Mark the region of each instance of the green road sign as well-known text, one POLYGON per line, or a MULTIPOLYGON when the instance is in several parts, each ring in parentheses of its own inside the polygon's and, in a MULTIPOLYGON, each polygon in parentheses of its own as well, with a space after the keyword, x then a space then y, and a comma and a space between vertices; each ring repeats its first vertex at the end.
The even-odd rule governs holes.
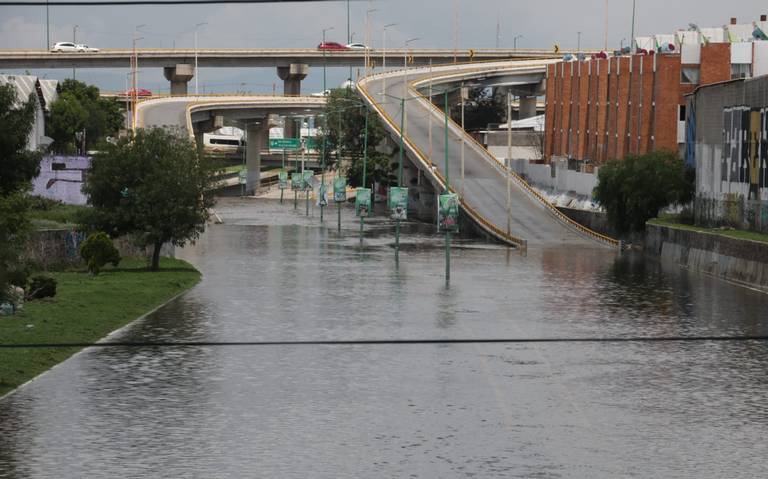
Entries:
POLYGON ((334 201, 338 203, 346 201, 346 190, 347 180, 343 177, 338 176, 333 178, 333 183, 334 201))
POLYGON ((280 190, 284 190, 288 188, 288 172, 284 170, 282 170, 278 172, 278 185, 280 190))
POLYGON ((389 187, 388 204, 392 219, 401 220, 407 220, 408 196, 408 189, 401 187, 389 187))
POLYGON ((361 217, 366 217, 370 216, 371 210, 371 189, 367 188, 358 188, 356 191, 356 199, 355 206, 356 216, 361 217))
POLYGON ((291 189, 295 191, 301 191, 304 189, 304 185, 303 174, 300 172, 293 172, 291 175, 291 189))
POLYGON ((238 177, 239 175, 239 184, 243 185, 247 183, 247 179, 248 173, 247 169, 244 169, 239 172, 238 177))
POLYGON ((303 185, 305 190, 312 190, 313 188, 312 181, 313 183, 314 176, 314 172, 311 170, 305 170, 303 173, 303 179, 304 183, 303 185))
POLYGON ((459 208, 459 199, 457 194, 444 194, 439 196, 438 207, 438 212, 439 226, 442 231, 454 232, 458 232, 459 208))
POLYGON ((275 149, 296 150, 300 149, 301 145, 300 139, 296 138, 269 138, 269 149, 275 149))

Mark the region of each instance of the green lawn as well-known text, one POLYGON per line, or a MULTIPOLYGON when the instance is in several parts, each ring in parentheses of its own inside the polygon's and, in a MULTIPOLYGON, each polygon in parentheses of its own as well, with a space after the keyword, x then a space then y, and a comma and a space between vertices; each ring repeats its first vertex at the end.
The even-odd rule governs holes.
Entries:
POLYGON ((679 223, 674 218, 666 217, 649 220, 648 223, 663 226, 667 226, 687 230, 714 234, 737 239, 742 239, 755 241, 759 242, 768 243, 768 234, 765 234, 752 231, 724 229, 720 228, 710 228, 702 227, 679 223))
POLYGON ((47 209, 30 209, 28 213, 28 217, 31 221, 33 226, 37 229, 55 229, 71 227, 77 224, 77 216, 80 212, 90 209, 86 206, 59 204, 47 209))
MULTIPOLYGON (((0 344, 39 343, 94 342, 134 320, 196 284, 202 275, 185 261, 162 258, 160 272, 147 271, 145 259, 124 259, 118 268, 107 267, 98 277, 92 277, 83 272, 62 272, 50 273, 58 280, 57 297, 28 302, 23 312, 11 317, 0 317, 0 344)), ((6 393, 73 355, 80 348, 40 349, 0 349, 0 396, 6 393)))

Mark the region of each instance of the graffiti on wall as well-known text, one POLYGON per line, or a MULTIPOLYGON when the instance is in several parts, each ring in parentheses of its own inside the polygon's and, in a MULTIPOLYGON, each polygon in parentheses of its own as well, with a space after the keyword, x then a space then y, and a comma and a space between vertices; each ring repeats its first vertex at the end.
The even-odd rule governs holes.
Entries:
POLYGON ((723 157, 721 163, 721 180, 727 182, 749 184, 749 192, 748 199, 760 199, 759 189, 768 186, 768 108, 752 108, 744 106, 726 107, 723 112, 723 134, 724 140, 723 157))

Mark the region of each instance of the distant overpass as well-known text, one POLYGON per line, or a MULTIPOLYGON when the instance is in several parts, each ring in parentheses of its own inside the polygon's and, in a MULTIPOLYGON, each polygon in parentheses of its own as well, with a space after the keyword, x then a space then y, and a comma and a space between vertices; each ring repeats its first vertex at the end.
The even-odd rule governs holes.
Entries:
MULTIPOLYGON (((515 49, 386 49, 323 51, 316 48, 298 49, 228 49, 197 49, 197 62, 199 68, 253 68, 273 67, 284 82, 284 93, 290 95, 300 95, 300 83, 307 75, 310 67, 326 66, 331 67, 365 66, 366 57, 374 71, 382 68, 385 62, 388 68, 402 66, 407 58, 410 66, 425 66, 431 64, 439 64, 551 58, 560 58, 564 53, 556 53, 551 50, 515 49)), ((45 50, 0 50, 0 69, 113 68, 130 68, 133 49, 104 49, 93 53, 78 52, 52 53, 45 50)), ((187 83, 194 77, 195 49, 136 49, 139 68, 163 68, 166 79, 170 81, 172 94, 183 95, 187 93, 187 83)))
MULTIPOLYGON (((256 190, 260 182, 261 154, 268 146, 270 115, 279 115, 285 117, 296 117, 316 115, 325 109, 326 101, 325 97, 302 96, 290 97, 275 95, 201 95, 193 96, 156 98, 139 102, 136 108, 136 128, 159 127, 186 135, 193 139, 202 139, 202 133, 215 130, 225 125, 225 119, 231 122, 237 122, 247 134, 246 156, 247 177, 246 182, 246 191, 250 193, 256 190)), ((286 129, 287 136, 291 137, 291 129, 286 129)))

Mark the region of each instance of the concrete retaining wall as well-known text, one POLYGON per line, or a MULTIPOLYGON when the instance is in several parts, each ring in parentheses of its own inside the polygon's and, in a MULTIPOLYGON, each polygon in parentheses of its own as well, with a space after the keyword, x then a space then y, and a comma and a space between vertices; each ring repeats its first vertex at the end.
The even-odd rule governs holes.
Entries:
POLYGON ((646 233, 645 252, 658 256, 664 261, 672 262, 689 269, 701 272, 730 281, 762 290, 768 292, 768 244, 753 241, 729 238, 717 235, 655 225, 646 225, 646 233))
POLYGON ((524 177, 532 184, 538 187, 564 193, 570 192, 583 197, 591 198, 593 189, 597 186, 597 170, 593 173, 584 173, 567 169, 567 162, 559 162, 548 164, 538 164, 522 161, 512 160, 512 169, 524 177))
MULTIPOLYGON (((45 269, 63 266, 73 266, 83 262, 79 255, 79 247, 86 238, 85 233, 73 230, 62 229, 58 230, 42 230, 33 232, 25 248, 24 257, 32 261, 45 269)), ((151 249, 141 248, 135 245, 129 237, 122 237, 114 240, 114 244, 122 257, 150 257, 151 249)), ((161 255, 174 257, 174 249, 172 245, 167 244, 162 247, 161 255)))

